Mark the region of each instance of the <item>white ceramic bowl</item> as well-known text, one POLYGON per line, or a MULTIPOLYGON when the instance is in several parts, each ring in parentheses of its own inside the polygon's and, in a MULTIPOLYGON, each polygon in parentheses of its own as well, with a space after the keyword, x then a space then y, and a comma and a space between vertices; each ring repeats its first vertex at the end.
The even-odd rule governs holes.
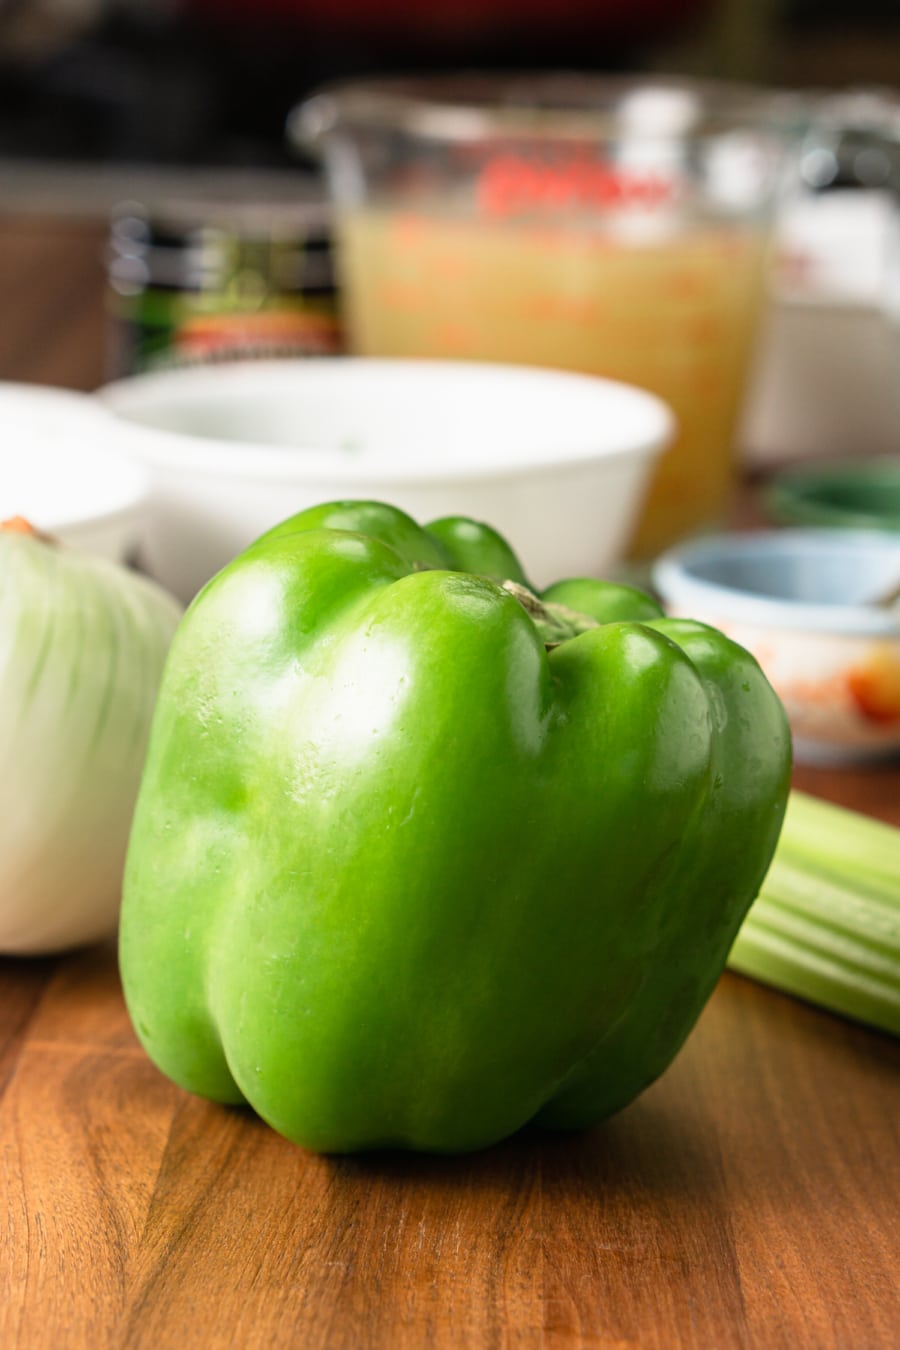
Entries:
POLYGON ((522 367, 448 362, 341 358, 243 363, 133 377, 102 389, 101 400, 134 432, 122 441, 123 452, 139 459, 151 472, 154 503, 145 561, 150 571, 186 601, 228 560, 271 525, 314 503, 335 499, 379 499, 398 505, 422 523, 447 514, 468 515, 491 523, 510 540, 537 585, 565 576, 601 573, 618 560, 641 501, 652 462, 673 436, 674 420, 666 405, 650 394, 622 384, 578 374, 522 367))
POLYGON ((123 433, 90 395, 37 385, 0 382, 0 519, 22 515, 36 528, 82 550, 123 562, 140 546, 147 486, 145 472, 116 451, 123 433))
POLYGON ((797 529, 722 536, 673 549, 657 561, 652 579, 669 612, 711 623, 753 653, 783 701, 792 726, 796 759, 812 763, 842 763, 900 754, 900 608, 873 604, 900 584, 900 535, 885 531, 821 529, 797 529))

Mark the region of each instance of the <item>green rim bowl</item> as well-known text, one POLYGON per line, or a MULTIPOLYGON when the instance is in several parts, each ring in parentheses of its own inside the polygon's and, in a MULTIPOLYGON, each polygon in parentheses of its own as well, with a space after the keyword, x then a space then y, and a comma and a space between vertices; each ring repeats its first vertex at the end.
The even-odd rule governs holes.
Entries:
POLYGON ((900 455, 861 461, 848 461, 785 470, 775 478, 766 495, 765 508, 772 519, 782 524, 829 527, 900 530, 900 455))

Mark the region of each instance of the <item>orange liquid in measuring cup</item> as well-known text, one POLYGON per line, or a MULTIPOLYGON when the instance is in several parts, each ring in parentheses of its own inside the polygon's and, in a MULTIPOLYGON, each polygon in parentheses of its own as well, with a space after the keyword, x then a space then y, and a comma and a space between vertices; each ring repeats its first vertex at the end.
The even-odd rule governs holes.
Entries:
POLYGON ((541 365, 605 375, 650 389, 671 404, 680 425, 677 441, 662 457, 632 541, 631 556, 647 559, 677 538, 722 519, 733 479, 733 439, 762 294, 765 247, 763 232, 747 226, 708 224, 681 233, 603 232, 579 226, 542 226, 373 210, 346 214, 339 226, 347 320, 354 350, 365 355, 447 357, 541 365))

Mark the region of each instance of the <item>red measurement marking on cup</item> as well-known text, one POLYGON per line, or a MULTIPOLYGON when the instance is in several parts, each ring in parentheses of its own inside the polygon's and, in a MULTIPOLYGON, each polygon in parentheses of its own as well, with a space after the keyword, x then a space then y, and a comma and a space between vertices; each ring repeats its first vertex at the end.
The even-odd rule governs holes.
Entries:
POLYGON ((432 259, 431 266, 432 270, 443 279, 449 281, 461 281, 470 275, 472 271, 471 261, 462 254, 440 253, 432 259))
POLYGON ((510 154, 497 157, 488 163, 478 177, 477 198, 480 209, 489 216, 501 217, 536 209, 567 211, 573 208, 613 208, 634 207, 654 209, 673 200, 676 193, 675 180, 655 172, 612 166, 603 162, 575 159, 560 163, 535 163, 521 156, 510 154))
POLYGON ((708 274, 692 270, 679 270, 673 272, 664 280, 661 288, 667 296, 673 299, 694 300, 700 299, 705 300, 715 293, 715 289, 711 283, 708 274))
POLYGON ((552 294, 541 294, 524 298, 519 308, 522 316, 537 322, 562 323, 570 326, 591 328, 601 321, 603 314, 603 306, 591 299, 561 296, 552 294))
POLYGON ((448 321, 435 326, 432 331, 433 340, 437 345, 437 349, 449 354, 466 355, 474 349, 477 337, 476 331, 470 326, 460 322, 448 321))
POLYGON ((417 248, 428 243, 431 232, 428 221, 420 216, 411 214, 401 214, 396 217, 392 224, 392 228, 396 244, 401 247, 417 248))
POLYGON ((720 321, 716 317, 708 315, 698 315, 682 321, 682 329, 683 337, 690 346, 707 346, 723 342, 727 336, 720 321))
POLYGON ((420 286, 396 281, 385 281, 379 287, 377 292, 378 302, 381 307, 396 312, 417 312, 421 310, 423 301, 423 294, 420 286))

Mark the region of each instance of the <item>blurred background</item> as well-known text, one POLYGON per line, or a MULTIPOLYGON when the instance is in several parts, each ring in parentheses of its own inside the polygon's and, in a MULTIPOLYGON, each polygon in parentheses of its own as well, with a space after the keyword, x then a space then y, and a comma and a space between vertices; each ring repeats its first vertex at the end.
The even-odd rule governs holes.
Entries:
POLYGON ((63 161, 67 163, 282 167, 288 163, 283 138, 284 117, 295 99, 321 81, 338 77, 460 66, 500 68, 575 67, 592 70, 655 69, 808 87, 895 83, 900 65, 900 12, 895 0, 631 0, 627 6, 611 0, 434 0, 424 5, 408 0, 4 0, 0 6, 0 154, 15 163, 63 161))
MULTIPOLYGON (((895 0, 630 0, 430 0, 425 6, 409 0, 0 0, 0 378, 46 381, 88 390, 129 366, 130 355, 109 327, 109 217, 121 202, 164 203, 186 195, 213 202, 235 196, 275 203, 316 198, 316 168, 289 153, 283 129, 291 105, 321 82, 342 77, 455 68, 623 70, 709 75, 808 90, 890 89, 900 70, 900 10, 895 0), (41 273, 40 293, 28 282, 33 268, 41 273)), ((818 193, 845 187, 892 191, 884 164, 871 161, 867 177, 839 166, 813 185, 818 193)), ((863 260, 881 226, 878 206, 855 222, 861 268, 844 286, 861 287, 868 305, 873 279, 863 260)), ((885 373, 870 371, 877 388, 860 401, 876 442, 884 425, 885 373)), ((763 410, 749 436, 760 456, 781 456, 763 410)), ((822 247, 847 270, 846 231, 835 225, 822 247)), ((798 278, 809 263, 796 248, 786 263, 798 278)), ((324 272, 309 282, 311 293, 328 288, 324 272)), ((317 336, 325 351, 333 339, 317 336)))
MULTIPOLYGON (((639 385, 663 398, 674 412, 678 431, 634 501, 636 525, 602 566, 631 565, 641 585, 662 549, 711 529, 742 530, 757 523, 900 526, 900 5, 894 0, 409 0, 0 0, 0 380, 90 392, 117 376, 261 356, 446 356, 583 370, 639 385), (633 74, 611 133, 591 101, 577 133, 537 126, 549 107, 570 109, 577 79, 552 80, 561 102, 527 101, 518 141, 506 128, 511 82, 501 80, 503 117, 434 123, 427 99, 395 121, 371 104, 321 135, 327 169, 287 141, 289 114, 326 82, 463 71, 633 74), (687 133, 703 99, 663 76, 752 84, 774 93, 760 122, 716 114, 693 141, 687 133), (801 461, 850 465, 847 478, 768 492, 801 461), (511 166, 529 191, 498 215, 483 189, 511 166), (781 195, 782 140, 790 146, 791 191, 781 195)), ((900 664, 895 651, 863 673, 879 696, 860 714, 814 643, 804 644, 801 704, 812 701, 816 728, 830 723, 819 698, 841 698, 836 725, 866 748, 900 737, 900 664)), ((192 550, 219 498, 205 484, 183 525, 171 502, 194 482, 179 462, 154 509, 159 541, 135 555, 163 580, 179 543, 192 550)), ((0 488, 8 481, 27 441, 0 427, 0 488)), ((578 574, 597 568, 596 538, 611 546, 612 531, 596 524, 593 500, 583 530, 592 553, 578 574)), ((179 590, 186 597, 247 539, 228 536, 228 547, 179 590)), ((294 385, 282 420, 291 445, 306 405, 294 385)), ((223 394, 234 374, 224 367, 208 400, 219 436, 223 394)), ((621 531, 632 518, 597 492, 621 531)), ((299 383, 315 381, 323 366, 304 359, 299 383)), ((550 535, 541 511, 522 537, 550 535)), ((436 454, 429 405, 422 454, 436 454)), ((237 493, 232 518, 246 529, 246 500, 237 493)), ((404 389, 400 425, 409 425, 409 391, 404 389)), ((266 400, 244 427, 271 415, 266 400)), ((897 578, 879 592, 894 605, 897 578)), ((843 555, 827 575, 844 581, 843 555)), ((786 588, 797 570, 775 567, 786 588)))

